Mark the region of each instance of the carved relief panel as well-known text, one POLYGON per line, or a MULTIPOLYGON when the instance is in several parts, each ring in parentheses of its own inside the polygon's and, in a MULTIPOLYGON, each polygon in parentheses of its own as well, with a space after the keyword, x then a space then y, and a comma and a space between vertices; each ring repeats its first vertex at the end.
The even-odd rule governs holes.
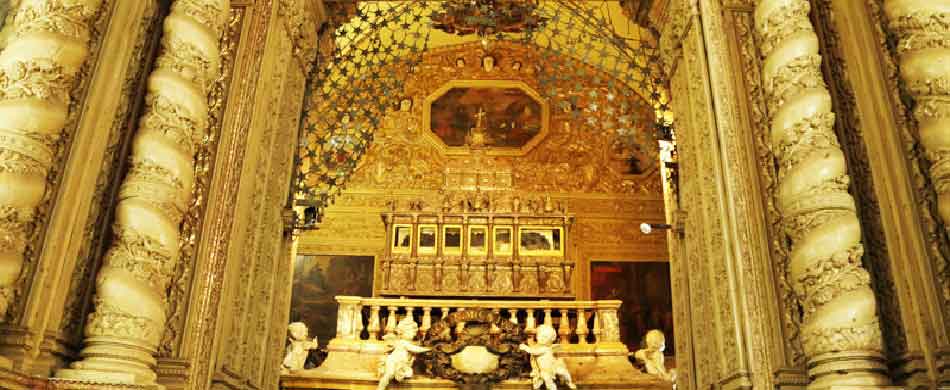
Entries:
MULTIPOLYGON (((652 134, 653 112, 629 110, 643 105, 632 88, 627 96, 613 96, 597 86, 610 80, 606 74, 601 81, 592 81, 583 95, 543 100, 535 91, 540 87, 535 50, 509 42, 499 42, 487 51, 477 43, 436 49, 426 53, 409 78, 399 107, 393 107, 375 134, 373 142, 335 203, 327 208, 318 230, 302 235, 299 253, 326 254, 377 255, 385 249, 385 231, 379 213, 389 209, 392 202, 405 205, 412 201, 432 209, 441 209, 446 197, 478 190, 492 196, 498 208, 491 211, 510 211, 513 207, 534 208, 529 199, 546 195, 578 218, 572 228, 579 239, 574 240, 579 259, 667 259, 664 235, 645 236, 635 229, 639 223, 664 221, 662 191, 654 142, 642 151, 631 147, 623 137, 633 133, 652 134), (485 111, 483 120, 487 127, 483 151, 471 151, 471 132, 478 122, 479 107, 485 111), (511 129, 527 132, 521 141, 510 139, 511 129), (571 109, 582 98, 586 111, 571 109), (522 91, 505 95, 505 87, 522 91), (500 94, 489 99, 479 96, 493 93, 500 94), (631 113, 620 115, 622 105, 631 113), (478 89, 497 88, 497 93, 478 89)), ((594 72, 587 65, 565 58, 562 72, 594 72)), ((456 275, 447 269, 446 277, 456 275)), ((582 284, 586 276, 578 275, 582 284)))

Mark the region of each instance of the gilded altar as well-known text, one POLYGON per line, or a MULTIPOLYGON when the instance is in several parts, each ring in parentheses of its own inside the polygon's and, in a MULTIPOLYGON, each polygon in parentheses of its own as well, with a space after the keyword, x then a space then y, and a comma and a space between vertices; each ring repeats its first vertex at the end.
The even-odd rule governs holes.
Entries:
MULTIPOLYGON (((564 294, 521 292, 520 297, 536 296, 590 298, 590 261, 656 261, 668 258, 664 234, 643 235, 637 227, 642 222, 664 222, 662 183, 656 159, 647 152, 626 148, 618 135, 599 126, 609 120, 599 111, 579 116, 538 96, 539 75, 531 65, 543 59, 530 49, 510 42, 498 42, 488 53, 476 43, 448 46, 427 52, 412 77, 407 78, 404 99, 383 118, 368 149, 334 203, 326 207, 318 230, 303 232, 298 243, 298 254, 375 256, 374 294, 418 296, 419 285, 429 282, 426 273, 395 273, 392 277, 418 285, 412 290, 402 289, 397 292, 383 285, 392 228, 381 217, 388 213, 417 214, 437 220, 437 215, 476 215, 463 204, 470 197, 476 207, 480 196, 491 203, 490 207, 481 206, 478 224, 486 226, 488 216, 518 217, 523 222, 528 215, 571 217, 571 223, 565 224, 564 257, 524 256, 524 261, 542 261, 542 269, 564 260, 554 278, 533 277, 525 283, 537 283, 548 290, 565 283, 564 294), (489 102, 501 93, 522 108, 505 115, 486 103, 483 135, 477 135, 477 111, 464 116, 465 125, 451 126, 441 116, 463 92, 489 102), (500 138, 502 126, 510 130, 513 123, 520 132, 518 137, 500 138), (629 162, 632 156, 640 159, 639 172, 631 172, 629 162), (491 67, 482 63, 492 55, 491 67), (544 212, 546 200, 552 211, 544 212), (473 143, 472 133, 482 141, 473 143)), ((467 283, 484 283, 487 288, 497 282, 478 272, 487 268, 508 272, 507 256, 495 256, 505 259, 469 269, 467 283)), ((627 117, 631 129, 652 125, 652 112, 627 117)), ((604 98, 598 86, 592 83, 580 99, 604 98)), ((412 253, 397 255, 409 270, 421 265, 409 260, 412 253)), ((446 255, 419 255, 422 262, 445 259, 446 255)), ((493 220, 492 226, 504 224, 493 220)))
POLYGON ((386 252, 379 260, 378 276, 383 280, 378 292, 382 295, 415 296, 458 296, 499 297, 503 296, 569 298, 574 296, 572 280, 576 265, 568 244, 568 237, 574 217, 553 206, 550 197, 546 197, 538 213, 520 213, 520 203, 516 211, 495 212, 488 198, 477 191, 459 203, 464 212, 452 212, 455 208, 449 197, 445 200, 442 211, 420 211, 387 212, 382 214, 387 234, 386 252))

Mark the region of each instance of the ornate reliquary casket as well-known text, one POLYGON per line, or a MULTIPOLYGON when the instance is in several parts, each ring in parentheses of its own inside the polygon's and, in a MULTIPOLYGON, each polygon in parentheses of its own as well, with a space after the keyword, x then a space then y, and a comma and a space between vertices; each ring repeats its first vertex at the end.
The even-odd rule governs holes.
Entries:
POLYGON ((547 212, 527 214, 515 212, 427 212, 423 211, 389 212, 382 214, 387 230, 387 248, 379 263, 378 272, 382 279, 379 295, 418 296, 541 297, 574 298, 572 278, 576 264, 572 258, 568 238, 574 217, 561 211, 551 210, 547 212))

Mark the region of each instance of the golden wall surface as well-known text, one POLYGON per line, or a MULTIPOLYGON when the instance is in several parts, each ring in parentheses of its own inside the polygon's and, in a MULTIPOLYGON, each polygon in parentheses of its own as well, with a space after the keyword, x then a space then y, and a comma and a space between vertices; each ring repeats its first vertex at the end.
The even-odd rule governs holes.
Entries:
MULTIPOLYGON (((629 174, 626 161, 633 152, 623 147, 618 135, 587 121, 599 120, 594 112, 577 117, 551 106, 549 124, 525 148, 523 155, 494 155, 490 148, 485 158, 477 158, 470 153, 450 151, 427 128, 424 106, 449 84, 461 80, 477 86, 507 86, 514 80, 537 90, 540 81, 532 65, 541 59, 530 48, 508 43, 498 43, 488 51, 498 63, 488 70, 481 64, 486 51, 478 43, 441 48, 428 52, 405 87, 405 96, 413 101, 409 111, 393 110, 374 135, 373 143, 339 197, 326 210, 318 229, 300 235, 299 254, 378 256, 384 252, 387 234, 380 213, 390 210, 392 202, 404 208, 412 201, 421 200, 424 206, 434 210, 443 207, 443 193, 459 190, 451 175, 461 171, 479 171, 510 178, 510 184, 494 184, 484 190, 526 200, 549 195, 554 203, 562 204, 576 218, 569 234, 574 248, 567 248, 577 262, 575 285, 579 300, 589 298, 589 261, 664 261, 668 260, 665 238, 662 234, 645 235, 638 230, 641 222, 661 223, 664 219, 662 186, 656 154, 638 153, 643 173, 629 174), (528 64, 516 69, 512 65, 528 64)), ((641 113, 630 126, 643 131, 651 131, 653 113, 641 113)), ((563 71, 572 72, 585 65, 574 61, 563 71)))

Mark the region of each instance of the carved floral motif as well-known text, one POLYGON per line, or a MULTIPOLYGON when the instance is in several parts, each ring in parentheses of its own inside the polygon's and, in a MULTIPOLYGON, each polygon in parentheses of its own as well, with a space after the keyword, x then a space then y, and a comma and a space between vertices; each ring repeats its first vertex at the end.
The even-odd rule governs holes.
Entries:
POLYGON ((936 267, 936 272, 942 287, 944 318, 950 318, 950 267, 948 244, 948 233, 950 229, 950 154, 947 150, 950 140, 947 125, 950 113, 950 76, 942 65, 950 54, 950 44, 946 38, 950 33, 950 14, 940 2, 910 2, 903 0, 888 0, 884 1, 872 1, 868 8, 877 11, 878 18, 886 23, 892 53, 899 63, 895 64, 890 56, 884 56, 892 73, 891 80, 892 86, 899 83, 892 76, 899 71, 902 90, 914 103, 894 99, 912 108, 912 119, 897 115, 902 122, 901 131, 907 153, 914 167, 914 173, 924 173, 927 177, 917 176, 915 182, 919 198, 930 205, 933 211, 922 216, 927 232, 927 236, 936 267))
MULTIPOLYGON (((91 51, 89 47, 90 34, 102 1, 88 1, 76 3, 57 0, 27 2, 18 8, 13 20, 12 32, 0 56, 0 100, 4 104, 5 126, 0 132, 0 172, 10 175, 19 184, 25 184, 41 191, 20 191, 9 201, 21 208, 32 209, 44 203, 49 197, 45 190, 56 185, 46 176, 52 173, 55 178, 61 150, 57 144, 67 125, 71 97, 69 92, 77 85, 77 76, 91 51), (74 45, 80 50, 63 50, 74 45)), ((22 272, 28 277, 34 266, 29 246, 39 234, 26 224, 34 222, 34 218, 45 216, 49 211, 22 210, 16 214, 22 217, 31 216, 29 221, 0 220, 0 231, 7 231, 3 254, 8 266, 0 287, 0 317, 6 316, 16 289, 22 289, 17 282, 22 272)))
POLYGON ((190 197, 193 183, 194 152, 207 130, 208 116, 207 93, 217 75, 219 54, 217 43, 208 47, 197 42, 217 42, 228 8, 228 0, 177 0, 165 20, 165 30, 156 69, 151 77, 144 118, 134 139, 130 170, 123 182, 116 211, 115 238, 97 278, 96 309, 91 315, 87 329, 84 359, 57 373, 57 377, 81 380, 101 376, 99 370, 134 373, 137 383, 154 384, 154 355, 165 327, 166 293, 173 272, 178 264, 179 229, 190 197), (140 285, 129 285, 128 270, 133 270, 149 278, 140 285), (175 52, 189 46, 201 51, 202 55, 186 50, 175 52), (102 349, 109 349, 108 358, 95 352, 102 349), (142 320, 152 325, 145 328, 137 326, 142 320), (120 294, 123 288, 132 294, 120 294))
MULTIPOLYGON (((824 353, 842 351, 859 351, 870 356, 881 353, 882 343, 873 294, 870 289, 868 274, 859 260, 863 252, 860 228, 853 200, 847 191, 848 180, 844 157, 833 131, 834 115, 830 108, 830 95, 822 79, 817 48, 806 50, 782 50, 788 47, 803 47, 815 34, 808 17, 809 1, 799 0, 781 2, 766 0, 758 4, 756 12, 756 31, 760 39, 760 49, 764 59, 763 76, 769 114, 771 118, 771 136, 773 151, 780 167, 776 197, 784 228, 791 239, 792 251, 788 269, 791 286, 805 309, 802 328, 805 354, 810 360, 824 353), (843 306, 860 307, 845 314, 835 309, 843 306), (836 235, 836 244, 828 245, 824 239, 828 235, 836 235), (840 328, 841 322, 850 322, 853 326, 840 328), (817 166, 827 167, 819 173, 813 172, 817 166)), ((815 388, 849 380, 847 371, 836 375, 827 375, 809 384, 815 388)), ((878 363, 872 359, 857 357, 849 359, 849 364, 874 370, 878 363)), ((813 361, 809 371, 820 372, 827 361, 813 361)), ((887 379, 873 377, 864 379, 873 385, 887 379)))

